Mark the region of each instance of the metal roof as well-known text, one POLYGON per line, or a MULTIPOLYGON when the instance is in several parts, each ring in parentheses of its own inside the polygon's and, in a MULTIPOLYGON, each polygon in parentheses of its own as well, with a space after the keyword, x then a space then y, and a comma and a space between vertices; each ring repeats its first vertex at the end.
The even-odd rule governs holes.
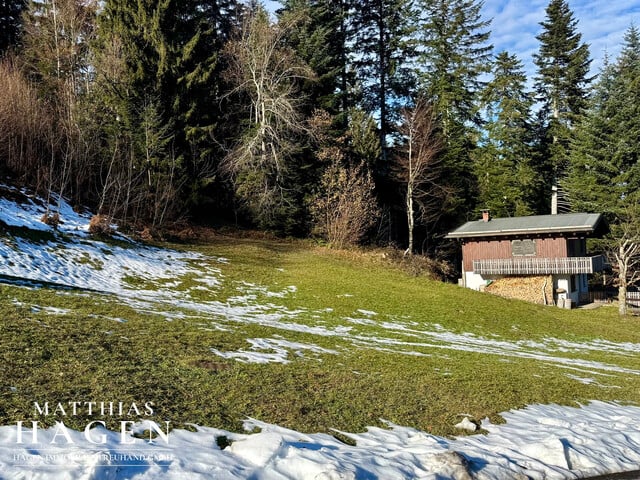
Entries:
POLYGON ((493 218, 488 221, 478 220, 468 222, 448 234, 445 238, 457 238, 528 235, 555 233, 580 233, 589 234, 594 233, 599 226, 604 223, 601 214, 593 213, 571 213, 569 214, 544 215, 502 218, 493 218))

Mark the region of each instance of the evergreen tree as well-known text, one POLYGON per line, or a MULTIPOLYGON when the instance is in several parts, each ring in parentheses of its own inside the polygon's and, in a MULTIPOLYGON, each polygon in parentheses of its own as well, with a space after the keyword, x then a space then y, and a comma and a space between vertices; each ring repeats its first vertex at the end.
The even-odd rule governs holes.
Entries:
POLYGON ((301 93, 305 98, 306 110, 309 115, 316 109, 321 109, 336 117, 343 131, 346 125, 347 99, 347 90, 349 83, 347 71, 346 31, 347 17, 347 0, 284 0, 282 9, 277 12, 281 19, 290 16, 297 19, 297 27, 288 34, 286 42, 296 53, 315 73, 314 79, 306 81, 301 87, 301 93))
POLYGON ((442 207, 443 215, 439 230, 444 230, 460 222, 473 209, 477 187, 473 170, 472 154, 478 138, 477 126, 480 122, 479 113, 479 96, 484 86, 481 77, 489 71, 491 46, 488 42, 490 33, 488 29, 489 22, 481 19, 482 2, 473 0, 420 0, 419 4, 423 13, 419 30, 419 78, 421 90, 432 105, 443 135, 443 147, 441 154, 443 177, 450 183, 449 188, 453 193, 442 207))
POLYGON ((607 114, 615 130, 615 149, 612 153, 612 160, 616 169, 621 174, 617 182, 619 186, 619 197, 624 201, 640 191, 640 32, 634 25, 626 33, 624 39, 625 43, 616 64, 616 78, 613 85, 613 91, 609 102, 610 106, 607 110, 607 114))
MULTIPOLYGON (((197 0, 178 1, 168 0, 161 2, 129 0, 107 0, 99 17, 100 26, 96 52, 100 86, 105 106, 112 116, 113 130, 120 135, 120 141, 128 142, 134 170, 147 172, 141 177, 152 177, 147 183, 150 194, 157 198, 160 194, 152 178, 159 176, 171 181, 174 189, 182 188, 180 199, 187 201, 186 196, 197 191, 210 180, 213 169, 211 161, 217 123, 221 113, 219 106, 222 93, 221 66, 218 56, 234 25, 235 2, 231 0, 208 2, 197 0), (168 144, 160 151, 164 152, 162 160, 150 162, 147 155, 149 135, 149 121, 151 117, 157 134, 164 138, 164 132, 172 131, 171 138, 162 141, 168 144)), ((153 202, 143 201, 150 206, 153 202)))
MULTIPOLYGON (((541 24, 543 31, 536 37, 540 42, 540 48, 534 59, 538 72, 536 83, 538 99, 543 103, 540 118, 543 134, 541 149, 546 160, 539 165, 538 169, 549 190, 552 185, 557 186, 559 181, 566 173, 569 143, 572 135, 572 128, 578 122, 585 107, 588 94, 588 86, 591 80, 588 76, 590 62, 588 46, 581 42, 581 35, 577 30, 577 21, 565 0, 551 0, 546 10, 546 19, 541 24)), ((564 199, 560 197, 561 208, 567 208, 564 199)))
POLYGON ((568 197, 571 207, 575 211, 598 212, 607 210, 610 203, 615 197, 611 189, 616 187, 616 181, 612 179, 617 175, 612 162, 613 140, 615 132, 615 127, 608 117, 608 113, 616 75, 614 66, 606 62, 600 73, 587 109, 583 117, 577 125, 571 142, 570 159, 567 175, 562 181, 562 187, 568 197))
POLYGON ((27 0, 0 0, 0 56, 4 55, 7 50, 18 45, 20 41, 22 26, 21 16, 27 0))
POLYGON ((493 68, 493 78, 487 85, 482 97, 486 122, 483 130, 485 134, 476 153, 476 161, 475 166, 479 189, 478 204, 481 208, 487 208, 497 216, 529 215, 535 212, 536 176, 531 164, 534 153, 534 135, 531 116, 533 101, 532 94, 526 91, 526 78, 522 64, 517 57, 506 52, 502 52, 496 56, 493 68))
POLYGON ((568 178, 562 183, 568 192, 573 209, 587 211, 605 211, 613 221, 617 211, 624 206, 640 186, 640 172, 638 164, 640 157, 640 77, 640 34, 634 26, 626 32, 624 46, 615 64, 606 63, 595 86, 589 107, 576 129, 572 144, 568 178))
POLYGON ((640 164, 640 32, 633 26, 626 32, 624 48, 614 64, 606 64, 595 87, 588 109, 576 129, 572 145, 567 177, 562 184, 567 192, 574 210, 598 212, 604 213, 611 227, 611 233, 599 246, 608 253, 617 275, 620 303, 620 313, 626 313, 625 301, 627 285, 635 280, 635 272, 640 264, 640 218, 638 208, 640 204, 640 164))
POLYGON ((123 56, 122 75, 119 81, 120 92, 131 96, 134 104, 146 96, 158 96, 165 116, 177 121, 176 127, 188 142, 195 134, 194 129, 209 127, 215 123, 214 119, 208 118, 220 94, 217 78, 217 55, 226 41, 234 24, 232 17, 235 10, 235 1, 204 2, 199 0, 154 2, 150 1, 118 0, 108 0, 100 16, 102 43, 102 52, 114 38, 118 41, 120 52, 123 56))
POLYGON ((378 170, 384 171, 387 167, 384 162, 388 155, 388 138, 392 131, 392 125, 401 105, 407 102, 414 82, 410 65, 414 56, 412 38, 415 28, 412 21, 416 18, 412 0, 364 0, 353 3, 353 12, 350 22, 351 33, 349 41, 352 45, 351 60, 356 70, 363 97, 362 102, 365 109, 379 117, 379 136, 383 163, 378 170))
POLYGON ((481 9, 484 3, 471 0, 419 0, 423 13, 420 29, 420 43, 419 72, 421 87, 433 101, 434 109, 441 118, 443 132, 447 137, 451 137, 456 124, 478 123, 478 97, 484 87, 481 76, 489 71, 491 67, 490 53, 493 47, 488 43, 490 34, 488 29, 490 22, 481 19, 481 9))

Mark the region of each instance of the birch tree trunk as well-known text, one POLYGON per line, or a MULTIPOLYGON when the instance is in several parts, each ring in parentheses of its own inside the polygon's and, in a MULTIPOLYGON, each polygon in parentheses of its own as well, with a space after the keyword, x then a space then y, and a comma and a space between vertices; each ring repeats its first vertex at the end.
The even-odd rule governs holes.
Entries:
POLYGON ((408 245, 407 254, 414 254, 415 246, 414 238, 417 210, 421 212, 419 218, 423 220, 433 220, 436 211, 441 211, 437 205, 442 203, 441 196, 445 190, 439 182, 440 178, 440 162, 438 156, 441 146, 441 139, 436 130, 436 125, 431 105, 421 98, 414 108, 403 112, 403 122, 400 128, 400 132, 405 138, 406 146, 403 152, 394 159, 394 173, 397 180, 401 182, 406 189, 405 198, 405 203, 408 233, 408 245))
POLYGON ((618 293, 619 313, 622 317, 627 314, 627 286, 628 264, 625 252, 624 244, 620 244, 617 257, 619 270, 618 275, 618 293))

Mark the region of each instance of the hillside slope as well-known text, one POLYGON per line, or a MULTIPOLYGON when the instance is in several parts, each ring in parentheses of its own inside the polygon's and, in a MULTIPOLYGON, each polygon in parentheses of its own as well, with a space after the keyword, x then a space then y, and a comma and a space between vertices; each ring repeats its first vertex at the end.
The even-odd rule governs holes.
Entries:
MULTIPOLYGON (((16 454, 37 456, 41 463, 29 466, 39 473, 67 468, 70 478, 133 478, 179 478, 184 474, 233 478, 406 478, 470 474, 482 478, 512 478, 517 473, 554 478, 571 478, 637 467, 640 461, 640 409, 608 401, 640 403, 640 336, 634 319, 618 319, 614 310, 570 311, 515 302, 404 274, 376 254, 335 252, 296 241, 273 241, 216 237, 206 244, 148 246, 119 235, 110 241, 92 239, 87 232, 89 215, 78 214, 61 201, 61 224, 57 230, 40 223, 45 202, 5 185, 0 203, 0 360, 5 367, 0 375, 0 444, 0 467, 21 472, 16 454), (175 456, 168 463, 152 458, 123 465, 88 455, 96 447, 74 431, 75 444, 55 446, 57 453, 82 453, 79 467, 58 463, 54 470, 39 448, 16 445, 16 422, 40 421, 42 439, 56 439, 56 421, 80 431, 97 419, 116 432, 121 422, 144 419, 173 427, 171 447, 134 440, 136 450, 152 453, 162 446, 175 456), (66 405, 88 399, 98 403, 153 404, 153 415, 133 415, 126 412, 90 413, 84 407, 72 416, 57 411, 42 416, 34 408, 34 402, 66 405), (436 435, 460 434, 457 424, 465 417, 491 434, 449 441, 436 435), (249 426, 263 430, 257 435, 236 434, 250 416, 249 426), (582 405, 599 400, 581 409, 548 404, 582 405), (499 415, 529 405, 527 409, 499 415)), ((114 433, 101 450, 128 451, 120 436, 114 433)))

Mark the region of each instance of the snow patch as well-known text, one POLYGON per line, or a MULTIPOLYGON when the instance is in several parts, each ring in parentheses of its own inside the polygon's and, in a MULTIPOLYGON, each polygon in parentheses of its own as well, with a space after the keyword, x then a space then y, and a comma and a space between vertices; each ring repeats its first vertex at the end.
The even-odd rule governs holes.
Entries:
POLYGON ((293 342, 282 339, 276 338, 267 339, 263 338, 246 339, 251 345, 251 351, 244 350, 225 352, 212 348, 211 352, 224 358, 234 359, 244 363, 290 363, 289 355, 292 351, 297 357, 304 357, 304 352, 309 352, 319 354, 337 354, 337 351, 323 348, 313 344, 305 344, 297 342, 293 342))
MULTIPOLYGON (((5 192, 5 196, 0 197, 0 221, 10 226, 26 228, 37 231, 46 231, 53 232, 54 228, 42 222, 41 219, 47 211, 47 206, 44 200, 31 194, 25 189, 20 189, 6 185, 0 183, 0 191, 5 192), (14 198, 5 198, 7 194, 14 198), (21 199, 16 202, 16 198, 21 199)), ((56 230, 63 232, 72 232, 76 234, 88 234, 89 223, 92 215, 88 212, 78 213, 65 201, 53 193, 50 200, 49 214, 58 213, 60 220, 56 230)))
POLYGON ((472 422, 469 418, 465 416, 461 422, 457 423, 454 427, 458 429, 465 430, 471 432, 475 432, 478 428, 476 424, 472 422))
MULTIPOLYGON (((0 470, 6 478, 35 478, 96 479, 129 478, 133 480, 161 479, 166 480, 219 478, 229 480, 256 478, 267 480, 290 479, 310 480, 329 479, 451 478, 497 480, 525 478, 556 479, 581 478, 623 471, 637 470, 640 463, 640 408, 604 402, 594 402, 581 407, 538 405, 503 413, 506 424, 494 425, 487 418, 481 423, 488 434, 448 438, 438 437, 416 429, 387 423, 387 428, 369 427, 365 433, 341 433, 355 442, 355 446, 345 444, 331 435, 303 433, 253 419, 245 420, 245 429, 261 433, 235 433, 208 427, 195 427, 195 432, 177 429, 169 433, 168 444, 158 438, 153 442, 127 434, 124 445, 120 434, 100 427, 90 432, 94 441, 103 437, 106 443, 99 445, 89 443, 82 432, 66 430, 73 443, 67 443, 60 434, 52 444, 58 427, 38 431, 39 444, 29 444, 30 433, 18 445, 15 426, 0 427, 0 470), (216 440, 224 436, 231 445, 221 450, 216 440)), ((149 423, 140 423, 130 430, 140 432, 150 427, 149 423)))

